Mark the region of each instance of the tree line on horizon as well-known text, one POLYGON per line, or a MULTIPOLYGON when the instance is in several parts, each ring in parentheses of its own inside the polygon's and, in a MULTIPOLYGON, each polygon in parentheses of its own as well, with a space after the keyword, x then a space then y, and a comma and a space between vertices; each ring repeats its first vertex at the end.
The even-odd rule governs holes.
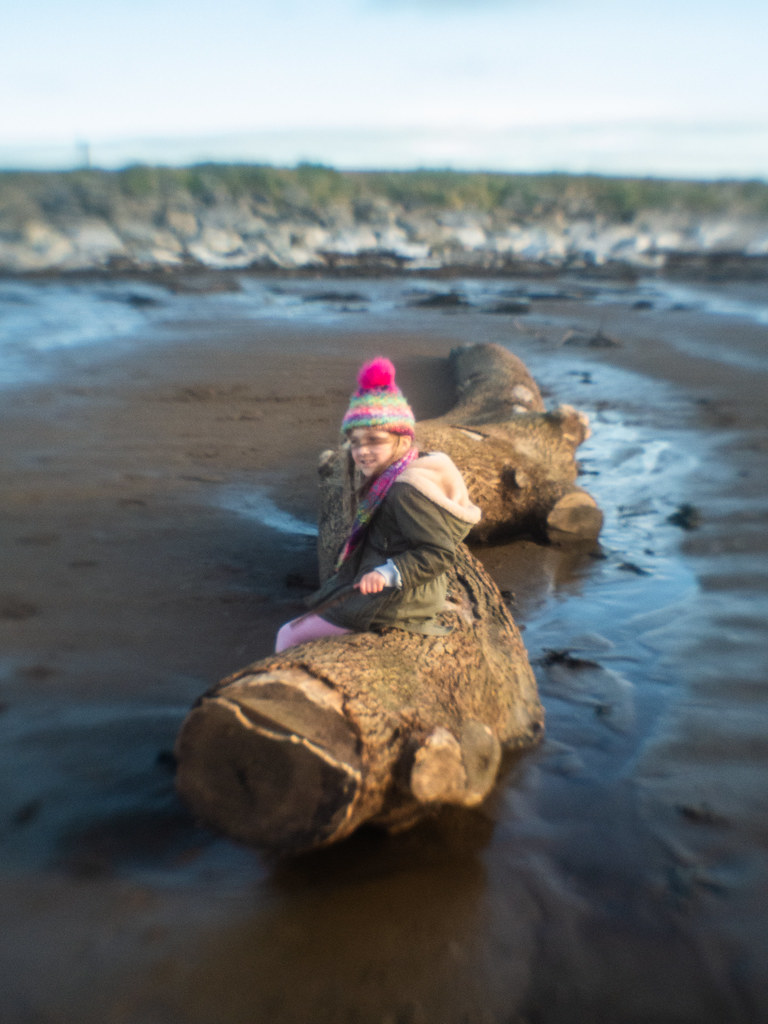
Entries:
POLYGON ((109 216, 110 207, 122 198, 130 201, 165 202, 182 199, 205 205, 247 200, 275 208, 276 212, 319 211, 340 204, 352 204, 358 219, 371 218, 382 203, 399 206, 406 210, 496 212, 526 220, 561 213, 570 218, 602 216, 612 221, 630 222, 640 213, 654 211, 709 215, 768 216, 768 182, 757 180, 719 180, 707 181, 642 177, 616 177, 593 174, 472 172, 422 169, 402 171, 347 171, 309 162, 288 168, 264 164, 208 163, 177 167, 138 164, 115 170, 88 168, 65 171, 0 171, 0 217, 10 204, 28 200, 44 212, 68 210, 109 216))

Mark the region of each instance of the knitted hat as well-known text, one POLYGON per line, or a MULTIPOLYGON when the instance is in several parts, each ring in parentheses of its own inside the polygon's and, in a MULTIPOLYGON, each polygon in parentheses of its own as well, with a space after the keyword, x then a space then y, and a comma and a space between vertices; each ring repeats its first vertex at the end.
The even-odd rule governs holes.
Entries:
POLYGON ((343 419, 341 429, 343 433, 358 427, 381 428, 392 433, 413 436, 415 423, 414 415, 405 398, 395 383, 395 368, 387 358, 378 357, 362 367, 358 376, 358 387, 351 398, 349 407, 343 419))

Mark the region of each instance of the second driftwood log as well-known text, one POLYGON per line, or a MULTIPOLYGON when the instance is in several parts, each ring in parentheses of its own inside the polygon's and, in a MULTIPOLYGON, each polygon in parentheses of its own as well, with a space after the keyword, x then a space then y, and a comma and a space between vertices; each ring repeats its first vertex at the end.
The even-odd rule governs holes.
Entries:
MULTIPOLYGON (((524 534, 546 542, 593 541, 599 534, 604 517, 593 498, 576 483, 579 470, 575 450, 590 436, 587 416, 567 404, 546 411, 538 387, 520 358, 496 344, 481 344, 454 349, 450 356, 456 391, 456 405, 442 417, 416 423, 416 443, 421 451, 445 451, 463 473, 471 498, 484 514, 468 539, 478 543, 524 534)), ((355 484, 353 465, 345 446, 324 453, 320 461, 320 524, 319 557, 321 578, 329 573, 337 552, 338 536, 343 536, 352 515, 355 484)))

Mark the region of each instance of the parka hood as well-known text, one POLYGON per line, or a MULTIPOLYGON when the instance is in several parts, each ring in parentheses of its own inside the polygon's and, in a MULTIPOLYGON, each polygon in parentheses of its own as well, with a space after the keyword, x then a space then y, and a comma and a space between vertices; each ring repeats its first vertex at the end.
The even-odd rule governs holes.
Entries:
POLYGON ((422 455, 409 464, 397 478, 395 484, 409 484, 440 507, 444 509, 463 522, 474 526, 481 519, 482 511, 471 500, 465 483, 461 473, 447 454, 439 452, 422 455))

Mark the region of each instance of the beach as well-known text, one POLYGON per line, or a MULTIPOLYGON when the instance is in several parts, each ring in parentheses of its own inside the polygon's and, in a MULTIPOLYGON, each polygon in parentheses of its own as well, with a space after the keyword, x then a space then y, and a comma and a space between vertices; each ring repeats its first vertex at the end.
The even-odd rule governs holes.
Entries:
POLYGON ((625 1024, 756 1024, 768 1018, 768 846, 766 673, 768 413, 768 304, 763 283, 559 278, 544 280, 329 277, 224 275, 225 288, 180 291, 133 278, 0 282, 0 306, 8 326, 2 360, 0 753, 2 765, 0 976, 6 1024, 307 1024, 566 1024, 579 1019, 625 1024), (541 546, 525 539, 474 550, 498 582, 523 633, 548 716, 543 744, 508 766, 490 801, 474 812, 448 812, 399 837, 364 831, 337 847, 284 863, 237 845, 196 824, 174 795, 172 747, 182 719, 197 698, 219 679, 270 652, 278 624, 303 611, 303 598, 316 584, 317 458, 338 441, 338 429, 361 359, 381 353, 392 358, 418 420, 441 414, 455 404, 446 357, 456 345, 500 343, 524 359, 550 406, 565 402, 589 414, 593 436, 579 449, 580 481, 606 515, 600 543, 574 549, 541 546))

